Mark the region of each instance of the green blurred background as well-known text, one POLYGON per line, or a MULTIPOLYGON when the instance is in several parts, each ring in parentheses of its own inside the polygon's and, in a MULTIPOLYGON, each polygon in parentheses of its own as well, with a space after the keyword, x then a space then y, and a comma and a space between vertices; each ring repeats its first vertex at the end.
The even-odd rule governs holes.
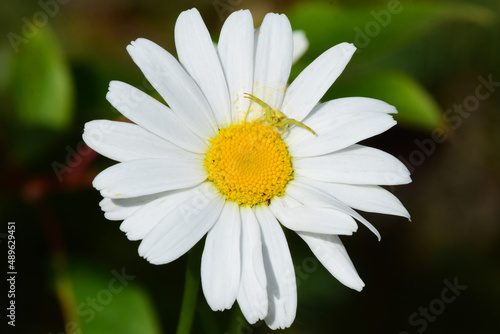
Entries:
MULTIPOLYGON (((124 47, 137 37, 149 38, 175 54, 173 28, 179 12, 197 6, 216 41, 224 19, 234 10, 251 8, 257 27, 267 12, 286 12, 294 29, 304 30, 311 46, 292 70, 292 78, 327 48, 343 41, 354 42, 359 49, 345 71, 323 100, 346 96, 366 96, 382 99, 398 107, 397 127, 365 143, 392 153, 412 170, 413 184, 391 188, 412 214, 412 223, 397 217, 368 214, 364 215, 383 233, 381 243, 363 227, 352 237, 342 238, 366 286, 360 294, 341 285, 316 261, 304 243, 292 233, 286 233, 299 280, 297 318, 288 333, 499 333, 500 295, 500 60, 500 2, 496 0, 460 1, 263 1, 241 0, 190 1, 46 0, 42 1, 5 1, 0 4, 0 26, 4 37, 0 41, 0 93, 1 97, 0 146, 2 177, 0 208, 2 258, 7 258, 7 221, 16 222, 16 328, 8 327, 12 333, 175 333, 181 304, 187 256, 165 266, 153 266, 137 255, 138 242, 128 242, 118 223, 105 220, 99 206, 100 194, 90 186, 94 175, 114 162, 95 154, 83 145, 81 137, 84 123, 94 119, 117 119, 120 115, 104 100, 110 80, 126 81, 158 97, 128 55, 124 47), (454 294, 444 289, 454 283, 463 287, 454 294)), ((248 326, 236 307, 226 312, 212 312, 200 293, 193 333, 271 333, 265 325, 248 326)))

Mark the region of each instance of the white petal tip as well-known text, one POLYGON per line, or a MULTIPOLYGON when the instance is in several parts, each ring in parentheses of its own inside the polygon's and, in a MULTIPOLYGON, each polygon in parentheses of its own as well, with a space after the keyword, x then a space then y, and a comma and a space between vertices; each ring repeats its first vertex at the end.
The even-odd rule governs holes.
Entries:
POLYGON ((135 51, 136 46, 136 42, 137 40, 135 41, 131 41, 129 45, 127 45, 126 49, 129 53, 130 54, 134 53, 135 51))
POLYGON ((126 233, 126 236, 128 240, 133 241, 137 241, 142 239, 141 237, 130 233, 126 233))
MULTIPOLYGON (((143 257, 143 258, 147 259, 145 255, 145 251, 143 246, 142 245, 142 241, 140 245, 139 244, 138 252, 139 256, 143 257)), ((120 228, 121 230, 121 227, 120 228)))
MULTIPOLYGON (((112 104, 116 103, 115 102, 119 101, 120 97, 120 93, 125 93, 127 84, 124 83, 119 81, 111 81, 109 84, 108 91, 106 95, 106 100, 112 104)), ((127 96, 123 97, 127 99, 127 96)))
POLYGON ((168 262, 160 261, 156 260, 146 259, 148 262, 154 265, 162 265, 167 263, 168 262))
POLYGON ((401 204, 401 208, 400 206, 401 211, 399 215, 399 216, 403 217, 407 219, 411 222, 411 216, 407 209, 401 204))
POLYGON ((283 325, 273 324, 266 322, 266 323, 270 329, 274 330, 278 330, 277 329, 283 330, 290 327, 291 325, 292 324, 288 325, 283 325))
POLYGON ((355 45, 352 43, 344 42, 339 44, 338 43, 337 47, 341 48, 343 52, 349 54, 351 57, 357 49, 355 45))
POLYGON ((207 299, 207 303, 212 310, 215 311, 222 311, 231 309, 234 303, 234 299, 232 302, 228 301, 220 301, 220 303, 208 302, 208 300, 207 299))
POLYGON ((409 184, 413 181, 412 180, 410 176, 409 174, 408 176, 404 177, 402 177, 400 183, 397 184, 409 184))
MULTIPOLYGON (((159 252, 155 249, 145 249, 146 247, 142 244, 144 244, 144 240, 139 246, 138 252, 140 256, 147 260, 150 263, 156 265, 161 265, 166 264, 173 261, 173 259, 167 259, 167 260, 163 258, 157 254, 155 254, 159 252)), ((127 237, 130 240, 134 240, 129 238, 129 233, 128 235, 127 233, 127 237)))
POLYGON ((113 81, 110 81, 108 89, 110 90, 111 89, 118 86, 120 83, 121 85, 121 82, 116 80, 111 80, 113 81))
POLYGON ((167 263, 170 261, 164 261, 158 258, 156 258, 151 256, 143 255, 144 258, 150 263, 154 265, 162 265, 167 263))
POLYGON ((267 313, 263 312, 259 313, 255 312, 251 315, 244 314, 245 318, 250 325, 252 325, 256 323, 261 320, 264 320, 267 315, 267 313))
MULTIPOLYGON (((152 46, 156 46, 158 45, 148 39, 142 38, 137 38, 136 40, 132 41, 131 41, 129 45, 127 45, 126 49, 128 52, 132 57, 132 58, 140 52, 139 48, 148 48, 152 46)), ((147 51, 149 50, 145 50, 143 51, 147 51)))
POLYGON ((115 213, 105 212, 104 215, 105 219, 112 221, 119 221, 124 219, 122 218, 117 217, 113 214, 115 213))
POLYGON ((358 292, 361 292, 365 286, 365 285, 361 278, 356 274, 356 275, 349 278, 345 278, 341 281, 340 282, 347 287, 354 290, 358 292))
POLYGON ((193 7, 193 8, 183 11, 179 16, 183 15, 192 14, 199 14, 199 10, 198 12, 197 8, 193 7))

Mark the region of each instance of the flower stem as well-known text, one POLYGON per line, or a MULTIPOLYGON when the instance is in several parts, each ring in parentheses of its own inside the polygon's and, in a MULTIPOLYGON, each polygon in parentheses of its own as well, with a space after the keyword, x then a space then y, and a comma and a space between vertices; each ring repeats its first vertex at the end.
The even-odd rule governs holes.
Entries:
POLYGON ((181 309, 177 330, 177 334, 189 334, 191 331, 197 304, 198 296, 198 292, 200 284, 200 271, 201 245, 196 245, 188 254, 188 259, 185 282, 184 292, 181 309))

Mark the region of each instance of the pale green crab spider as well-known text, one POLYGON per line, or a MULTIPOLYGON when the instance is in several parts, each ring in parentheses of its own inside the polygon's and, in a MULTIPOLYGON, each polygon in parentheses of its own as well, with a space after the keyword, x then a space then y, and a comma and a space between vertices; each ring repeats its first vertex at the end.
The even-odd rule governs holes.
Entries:
POLYGON ((284 128, 290 124, 301 127, 309 131, 314 135, 317 135, 313 130, 306 125, 294 119, 288 118, 281 111, 272 109, 269 105, 255 96, 247 93, 244 93, 245 97, 251 100, 259 105, 265 110, 265 114, 263 117, 265 121, 274 126, 278 128, 284 128))

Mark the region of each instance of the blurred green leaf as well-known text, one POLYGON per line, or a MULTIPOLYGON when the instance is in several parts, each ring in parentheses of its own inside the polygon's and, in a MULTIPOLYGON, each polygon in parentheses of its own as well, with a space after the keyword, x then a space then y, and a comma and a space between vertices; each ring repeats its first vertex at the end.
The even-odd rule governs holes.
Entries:
POLYGON ((77 312, 79 316, 82 333, 101 334, 115 333, 126 334, 157 334, 161 332, 152 303, 149 297, 134 279, 135 274, 125 268, 116 268, 107 272, 99 270, 95 267, 88 264, 75 264, 72 269, 71 275, 77 306, 77 312))
POLYGON ((71 75, 65 57, 53 33, 48 26, 40 28, 34 35, 29 38, 20 37, 24 42, 13 50, 16 54, 14 55, 11 75, 10 90, 15 112, 14 118, 20 126, 38 127, 53 130, 64 130, 72 120, 74 91, 71 75))
POLYGON ((442 112, 430 93, 413 78, 401 72, 393 71, 381 71, 359 76, 355 79, 345 80, 341 82, 335 83, 331 91, 336 97, 361 96, 374 98, 382 100, 396 107, 399 113, 394 118, 403 125, 419 130, 429 131, 440 125, 442 112))
POLYGON ((294 29, 300 29, 305 31, 310 42, 309 54, 316 56, 335 44, 342 42, 354 42, 358 50, 358 55, 354 61, 371 60, 376 57, 393 52, 397 49, 414 42, 425 34, 430 33, 437 26, 447 21, 465 21, 481 25, 488 25, 493 23, 497 17, 491 10, 475 5, 444 2, 407 2, 389 1, 384 4, 371 5, 366 4, 355 7, 341 7, 330 2, 300 2, 287 13, 294 29), (390 5, 396 3, 400 5, 390 5))

